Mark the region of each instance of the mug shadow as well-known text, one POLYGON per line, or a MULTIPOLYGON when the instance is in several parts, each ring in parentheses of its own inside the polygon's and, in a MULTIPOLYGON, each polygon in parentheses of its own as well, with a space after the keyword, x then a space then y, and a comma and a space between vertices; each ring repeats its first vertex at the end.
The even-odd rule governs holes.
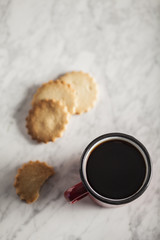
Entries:
POLYGON ((75 160, 67 161, 67 159, 65 159, 65 162, 64 162, 57 167, 55 169, 55 175, 49 179, 46 182, 44 187, 42 187, 40 195, 41 200, 43 201, 44 197, 45 199, 47 194, 49 198, 49 199, 53 201, 56 201, 62 199, 65 201, 63 194, 66 189, 76 184, 76 183, 81 181, 79 175, 79 160, 75 160))
MULTIPOLYGON (((42 187, 40 195, 40 201, 43 201, 46 197, 52 201, 57 201, 61 200, 64 204, 68 202, 67 201, 64 196, 64 192, 69 188, 75 185, 81 181, 79 173, 80 161, 79 159, 74 159, 70 161, 66 161, 64 162, 59 166, 55 169, 55 175, 49 179, 46 183, 44 187, 42 187)), ((78 204, 81 206, 84 205, 90 205, 88 206, 96 205, 92 199, 88 196, 87 196, 80 200, 78 204)), ((73 204, 76 205, 76 204, 77 203, 73 204)))
POLYGON ((26 92, 25 96, 22 101, 21 101, 16 109, 14 114, 13 116, 16 121, 16 123, 20 133, 24 136, 26 140, 30 142, 33 146, 34 145, 40 144, 35 141, 33 141, 31 137, 27 134, 26 123, 26 119, 28 112, 31 108, 31 103, 33 95, 36 91, 39 86, 40 85, 34 85, 30 87, 29 87, 26 92))

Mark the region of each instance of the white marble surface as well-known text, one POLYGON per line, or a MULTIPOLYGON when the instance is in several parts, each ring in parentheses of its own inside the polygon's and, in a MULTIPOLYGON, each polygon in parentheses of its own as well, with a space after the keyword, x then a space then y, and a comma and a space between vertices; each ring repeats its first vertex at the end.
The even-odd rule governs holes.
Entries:
POLYGON ((0 133, 1 137, 0 146, 0 240, 7 240, 90 240, 101 240, 105 239, 114 240, 160 240, 160 234, 160 99, 160 0, 83 0, 79 1, 71 0, 0 0, 0 133), (133 135, 145 144, 151 155, 153 162, 153 176, 151 184, 146 193, 137 201, 123 207, 112 209, 105 209, 97 206, 88 197, 75 205, 68 205, 63 197, 63 190, 79 181, 79 159, 84 149, 89 142, 99 135, 114 131, 119 131, 133 135), (30 139, 26 132, 25 125, 25 118, 30 107, 31 98, 36 88, 42 83, 57 77, 58 75, 70 70, 81 70, 91 73, 95 78, 99 86, 99 100, 95 108, 87 114, 72 117, 67 130, 62 138, 53 143, 45 144, 38 144, 30 139), (28 161, 39 159, 56 167, 56 175, 48 181, 42 189, 39 200, 31 206, 20 201, 15 192, 13 185, 14 177, 19 166, 28 161))

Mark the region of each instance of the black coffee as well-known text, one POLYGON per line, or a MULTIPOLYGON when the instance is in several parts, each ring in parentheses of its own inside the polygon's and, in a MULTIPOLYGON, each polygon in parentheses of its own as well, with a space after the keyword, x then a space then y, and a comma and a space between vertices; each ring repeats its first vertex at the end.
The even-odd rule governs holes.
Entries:
POLYGON ((87 178, 89 183, 94 190, 101 195, 108 198, 115 199, 121 199, 129 197, 135 193, 139 190, 143 183, 145 176, 146 171, 146 167, 144 159, 140 152, 134 147, 129 143, 119 140, 111 140, 103 143, 94 148, 90 154, 87 164, 87 178))

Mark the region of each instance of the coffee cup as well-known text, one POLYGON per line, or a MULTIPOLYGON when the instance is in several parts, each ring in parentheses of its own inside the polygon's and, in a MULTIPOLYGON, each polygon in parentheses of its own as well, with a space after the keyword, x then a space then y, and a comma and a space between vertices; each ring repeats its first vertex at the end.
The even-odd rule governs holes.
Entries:
POLYGON ((104 207, 111 207, 123 205, 131 202, 140 197, 148 187, 151 177, 151 161, 150 156, 147 150, 142 143, 132 136, 122 133, 108 133, 110 134, 105 134, 95 139, 87 146, 82 155, 81 159, 80 168, 80 172, 81 182, 66 190, 64 194, 65 198, 71 203, 74 203, 78 201, 88 195, 98 204, 104 207))

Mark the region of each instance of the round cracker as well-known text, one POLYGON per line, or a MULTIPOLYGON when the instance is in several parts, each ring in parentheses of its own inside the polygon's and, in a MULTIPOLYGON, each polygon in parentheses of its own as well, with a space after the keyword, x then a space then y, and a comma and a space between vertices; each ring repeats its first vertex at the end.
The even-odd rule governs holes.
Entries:
POLYGON ((38 142, 42 142, 46 143, 50 141, 55 142, 56 138, 61 137, 64 131, 69 120, 69 116, 70 116, 65 105, 58 101, 48 100, 42 100, 33 106, 33 108, 29 111, 29 115, 26 119, 27 122, 26 127, 28 128, 28 132, 32 137, 32 139, 34 139, 38 141, 38 142))
POLYGON ((62 101, 62 103, 66 105, 69 113, 72 114, 74 114, 75 110, 75 102, 76 98, 75 96, 75 92, 71 87, 70 85, 64 82, 56 81, 50 81, 50 82, 43 84, 37 91, 33 97, 32 103, 33 105, 39 101, 45 99, 50 99, 58 101, 62 101))
POLYGON ((64 74, 59 80, 63 82, 65 82, 71 85, 71 86, 76 92, 77 103, 76 108, 76 114, 81 114, 81 113, 89 111, 94 105, 97 99, 97 86, 93 78, 88 74, 81 71, 79 72, 72 72, 64 74))

